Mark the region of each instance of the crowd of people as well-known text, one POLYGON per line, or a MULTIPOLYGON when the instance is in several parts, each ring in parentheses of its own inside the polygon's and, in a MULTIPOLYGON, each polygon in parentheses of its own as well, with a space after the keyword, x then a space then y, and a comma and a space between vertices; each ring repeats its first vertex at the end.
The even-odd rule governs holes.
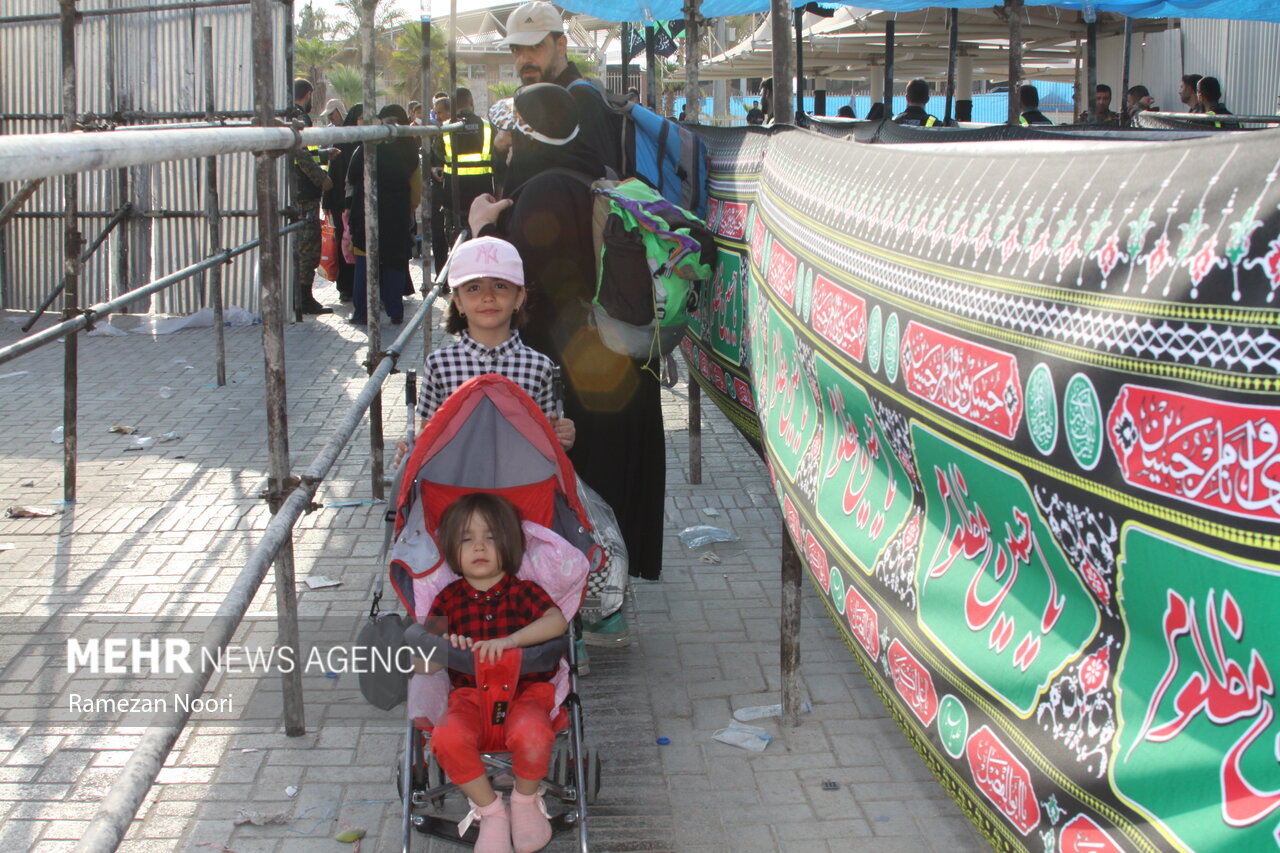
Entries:
MULTIPOLYGON (((1097 84, 1092 111, 1088 107, 1075 118, 1078 124, 1118 125, 1126 121, 1131 124, 1134 116, 1143 111, 1159 112, 1160 108, 1146 86, 1137 83, 1127 90, 1124 114, 1111 110, 1112 88, 1106 84, 1097 84)), ((1224 103, 1221 85, 1217 78, 1192 74, 1182 76, 1179 85, 1179 97, 1184 108, 1182 112, 1215 115, 1231 115, 1224 103)), ((926 111, 931 94, 928 81, 918 78, 910 81, 905 88, 906 109, 891 118, 896 124, 931 127, 940 123, 940 119, 926 111)), ((1017 88, 1019 123, 1023 126, 1054 124, 1040 109, 1039 92, 1035 85, 1025 84, 1017 88)), ((770 122, 769 104, 771 93, 771 80, 766 79, 761 86, 761 100, 755 101, 745 116, 747 125, 762 125, 770 122)), ((885 105, 878 101, 872 103, 864 120, 879 121, 885 119, 885 105)), ((837 118, 857 119, 854 108, 847 104, 838 107, 837 118)))

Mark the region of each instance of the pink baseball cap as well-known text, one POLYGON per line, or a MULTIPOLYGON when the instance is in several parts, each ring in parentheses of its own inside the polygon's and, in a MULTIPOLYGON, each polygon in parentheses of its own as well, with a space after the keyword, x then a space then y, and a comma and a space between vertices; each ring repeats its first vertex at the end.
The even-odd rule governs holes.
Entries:
POLYGON ((479 278, 490 277, 501 279, 521 287, 525 285, 523 263, 516 248, 510 242, 494 237, 479 237, 463 243, 450 255, 448 283, 453 290, 468 282, 479 278))

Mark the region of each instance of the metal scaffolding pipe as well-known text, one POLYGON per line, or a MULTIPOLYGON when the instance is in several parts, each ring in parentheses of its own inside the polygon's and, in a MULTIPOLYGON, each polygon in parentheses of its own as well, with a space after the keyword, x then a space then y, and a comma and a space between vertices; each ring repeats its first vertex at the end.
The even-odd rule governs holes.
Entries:
MULTIPOLYGON (((112 8, 79 10, 77 14, 81 17, 101 17, 117 15, 166 11, 183 11, 210 8, 248 5, 251 0, 194 0, 194 2, 180 2, 158 3, 154 5, 140 5, 112 8)), ((0 17, 0 25, 6 24, 27 23, 58 20, 59 16, 55 14, 36 14, 0 17)))
POLYGON ((401 136, 433 136, 462 125, 454 124, 443 127, 387 125, 344 127, 307 128, 298 134, 286 126, 134 131, 127 134, 95 133, 20 134, 0 137, 0 182, 59 176, 94 170, 133 167, 177 160, 246 152, 287 150, 298 144, 306 146, 353 141, 385 140, 401 136))
MULTIPOLYGON (((368 348, 365 365, 371 375, 378 362, 381 352, 380 327, 382 306, 380 242, 378 209, 377 146, 364 145, 365 268, 367 333, 368 348)), ((364 0, 361 27, 361 53, 364 81, 363 103, 366 122, 374 121, 376 114, 376 48, 374 30, 377 0, 364 0)), ((371 457, 371 495, 375 500, 385 497, 383 446, 382 402, 379 394, 374 398, 369 409, 371 457)))
MULTIPOLYGON (((289 456, 281 242, 279 236, 279 158, 262 151, 255 155, 255 184, 259 213, 259 232, 263 237, 259 252, 259 298, 263 316, 262 340, 266 391, 267 438, 269 461, 266 497, 272 513, 277 513, 288 490, 290 460, 289 456)), ((252 0, 252 30, 254 98, 261 126, 273 124, 273 32, 269 0, 252 0)), ((279 647, 300 648, 292 539, 288 534, 281 543, 274 563, 279 647)), ((297 737, 306 733, 300 670, 281 672, 284 723, 286 736, 297 737)))
MULTIPOLYGON (((130 211, 130 206, 127 202, 115 213, 99 234, 80 255, 79 259, 81 264, 87 261, 101 245, 120 222, 126 218, 130 211)), ((24 333, 28 332, 58 296, 65 290, 66 280, 65 276, 53 290, 52 290, 37 309, 33 315, 21 328, 24 333)))
MULTIPOLYGON (((367 380, 340 423, 270 522, 198 643, 197 660, 214 660, 232 639, 276 555, 290 535, 291 529, 310 505, 320 486, 362 421, 366 409, 396 365, 397 359, 432 307, 440 291, 438 287, 431 292, 388 351, 388 356, 367 380)), ((174 710, 157 714, 132 751, 122 771, 103 798, 95 816, 76 847, 76 853, 111 853, 115 851, 189 718, 191 702, 174 704, 174 710)), ((175 680, 172 692, 194 700, 202 695, 213 672, 202 667, 175 680)))
POLYGON ((44 182, 45 178, 38 178, 26 182, 0 210, 0 228, 2 228, 18 213, 21 208, 34 194, 44 182))
MULTIPOLYGON (((222 265, 211 267, 206 277, 206 297, 213 310, 213 325, 216 386, 221 387, 226 386, 226 354, 225 345, 222 265)), ((205 209, 210 253, 220 252, 222 246, 222 233, 219 203, 217 157, 211 156, 205 159, 205 209)), ((211 26, 204 26, 203 33, 206 108, 207 118, 212 122, 215 106, 213 47, 213 31, 211 26)))
MULTIPOLYGON (((260 240, 255 239, 233 249, 219 253, 105 302, 96 304, 77 313, 75 317, 57 324, 0 349, 0 365, 59 338, 86 328, 139 299, 172 286, 216 265, 223 264, 240 255, 259 247, 260 240)), ((303 227, 301 222, 280 229, 281 236, 303 227)))
MULTIPOLYGON (((76 495, 76 478, 78 419, 78 336, 72 335, 66 339, 64 347, 63 428, 63 501, 74 502, 76 495)), ((82 266, 80 256, 83 239, 78 226, 78 174, 64 177, 64 242, 63 319, 69 319, 77 314, 79 307, 79 284, 82 266)), ((65 116, 64 130, 71 132, 77 101, 75 34, 76 18, 75 0, 60 0, 61 36, 62 104, 65 116)))

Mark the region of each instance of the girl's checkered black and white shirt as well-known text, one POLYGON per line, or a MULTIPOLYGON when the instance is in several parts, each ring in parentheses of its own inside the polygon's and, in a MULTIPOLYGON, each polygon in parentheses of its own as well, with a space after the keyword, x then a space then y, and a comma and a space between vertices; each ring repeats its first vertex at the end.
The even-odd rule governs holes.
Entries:
POLYGON ((505 376, 524 390, 550 419, 555 414, 554 363, 550 358, 525 345, 516 331, 512 331, 511 337, 497 348, 490 348, 475 342, 464 329, 458 342, 428 354, 424 364, 424 373, 417 404, 417 415, 428 420, 450 395, 465 382, 479 375, 495 373, 505 376))

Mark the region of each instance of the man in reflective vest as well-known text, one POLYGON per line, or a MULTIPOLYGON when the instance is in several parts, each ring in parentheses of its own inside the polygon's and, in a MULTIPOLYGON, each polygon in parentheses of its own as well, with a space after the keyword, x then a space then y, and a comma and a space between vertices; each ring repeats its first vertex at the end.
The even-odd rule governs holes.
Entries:
POLYGON ((1033 84, 1025 84, 1018 87, 1018 97, 1022 108, 1019 118, 1019 124, 1024 127, 1036 125, 1052 125, 1052 123, 1039 109, 1038 89, 1033 84))
POLYGON ((490 123, 475 114, 473 96, 469 89, 459 86, 453 99, 454 121, 464 122, 464 129, 441 134, 437 147, 437 161, 440 165, 439 176, 443 183, 443 206, 450 215, 450 234, 455 234, 460 223, 464 221, 472 201, 482 194, 494 192, 493 169, 493 153, 494 131, 490 123))
POLYGON ((907 109, 893 117, 893 121, 898 124, 914 126, 932 127, 938 124, 937 118, 927 112, 925 108, 930 96, 928 83, 924 80, 918 78, 911 81, 906 88, 907 109))
MULTIPOLYGON (((1223 102, 1221 85, 1217 78, 1207 76, 1201 78, 1197 84, 1197 91, 1199 103, 1202 112, 1209 115, 1232 115, 1223 102)), ((1237 130, 1240 126, 1234 122, 1227 122, 1215 121, 1212 126, 1218 129, 1228 128, 1237 130)))

